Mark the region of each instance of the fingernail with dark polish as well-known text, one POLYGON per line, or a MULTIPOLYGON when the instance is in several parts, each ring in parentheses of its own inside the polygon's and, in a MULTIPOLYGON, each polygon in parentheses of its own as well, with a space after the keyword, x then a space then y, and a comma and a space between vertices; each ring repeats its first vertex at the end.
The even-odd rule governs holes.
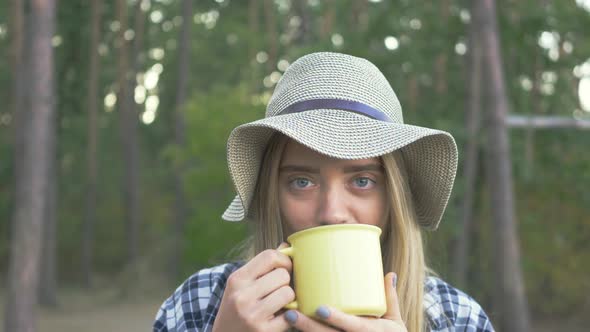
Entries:
POLYGON ((323 306, 319 306, 316 311, 316 314, 319 318, 326 319, 330 316, 330 312, 328 308, 327 307, 322 305, 323 306))
POLYGON ((398 274, 394 273, 392 280, 393 287, 396 288, 397 284, 397 275, 398 274))
POLYGON ((293 310, 287 310, 289 311, 285 312, 284 316, 286 320, 289 324, 294 325, 296 322, 298 317, 297 313, 293 310))

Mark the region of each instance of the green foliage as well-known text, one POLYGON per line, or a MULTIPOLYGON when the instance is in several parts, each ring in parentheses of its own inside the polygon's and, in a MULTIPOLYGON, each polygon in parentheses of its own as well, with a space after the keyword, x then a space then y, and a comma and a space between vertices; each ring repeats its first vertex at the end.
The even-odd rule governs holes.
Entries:
POLYGON ((550 134, 539 134, 536 144, 538 153, 534 176, 535 181, 521 181, 517 187, 517 194, 519 198, 518 214, 520 223, 526 282, 531 304, 536 310, 546 314, 571 312, 573 308, 582 307, 587 300, 586 295, 590 285, 587 279, 576 277, 588 273, 588 262, 590 258, 588 247, 588 239, 590 235, 590 198, 588 194, 590 156, 585 154, 577 155, 576 143, 590 145, 590 134, 574 132, 561 132, 550 134), (545 297, 558 298, 560 301, 545 301, 545 297))
POLYGON ((186 193, 191 206, 191 216, 187 229, 186 264, 193 271, 197 268, 223 262, 227 253, 245 238, 245 225, 237 223, 228 223, 221 220, 221 215, 235 195, 226 164, 226 141, 232 129, 238 125, 261 117, 264 113, 264 108, 258 100, 254 106, 252 101, 257 99, 248 93, 246 86, 238 85, 234 87, 218 87, 211 90, 206 94, 194 94, 184 113, 187 119, 187 132, 189 140, 186 150, 175 155, 177 161, 182 154, 188 166, 188 171, 185 176, 186 193))

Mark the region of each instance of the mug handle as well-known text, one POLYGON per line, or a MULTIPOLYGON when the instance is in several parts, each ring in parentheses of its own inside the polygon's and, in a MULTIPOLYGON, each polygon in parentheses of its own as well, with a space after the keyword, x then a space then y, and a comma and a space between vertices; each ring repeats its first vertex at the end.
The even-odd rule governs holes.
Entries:
MULTIPOLYGON (((293 247, 288 247, 286 248, 278 249, 278 251, 290 257, 291 258, 293 258, 293 247)), ((293 301, 284 306, 285 309, 296 309, 298 308, 298 304, 296 300, 294 301, 293 301)))

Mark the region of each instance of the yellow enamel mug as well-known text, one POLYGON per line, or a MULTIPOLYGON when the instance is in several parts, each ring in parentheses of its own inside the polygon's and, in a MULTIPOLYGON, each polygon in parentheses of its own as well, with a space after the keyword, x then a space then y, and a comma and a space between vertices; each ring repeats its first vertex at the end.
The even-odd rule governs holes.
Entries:
POLYGON ((381 317, 386 311, 386 305, 383 268, 379 235, 382 233, 379 227, 361 224, 339 224, 311 228, 292 234, 287 238, 292 247, 280 249, 281 252, 291 257, 293 261, 293 274, 296 299, 285 307, 292 309, 297 309, 304 314, 313 317, 318 306, 323 305, 331 306, 349 314, 381 317))

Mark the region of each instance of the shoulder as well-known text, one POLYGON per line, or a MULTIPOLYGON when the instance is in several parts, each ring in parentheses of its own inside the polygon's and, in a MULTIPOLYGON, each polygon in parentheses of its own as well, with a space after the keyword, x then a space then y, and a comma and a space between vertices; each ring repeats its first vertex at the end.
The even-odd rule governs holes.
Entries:
POLYGON ((425 284, 424 306, 426 317, 431 327, 432 331, 494 331, 489 319, 479 304, 467 294, 436 277, 427 277, 425 284))
POLYGON ((240 262, 234 262, 200 270, 186 279, 162 305, 157 313, 153 328, 154 331, 162 332, 167 331, 207 331, 211 328, 221 302, 227 279, 229 275, 244 264, 240 262))

